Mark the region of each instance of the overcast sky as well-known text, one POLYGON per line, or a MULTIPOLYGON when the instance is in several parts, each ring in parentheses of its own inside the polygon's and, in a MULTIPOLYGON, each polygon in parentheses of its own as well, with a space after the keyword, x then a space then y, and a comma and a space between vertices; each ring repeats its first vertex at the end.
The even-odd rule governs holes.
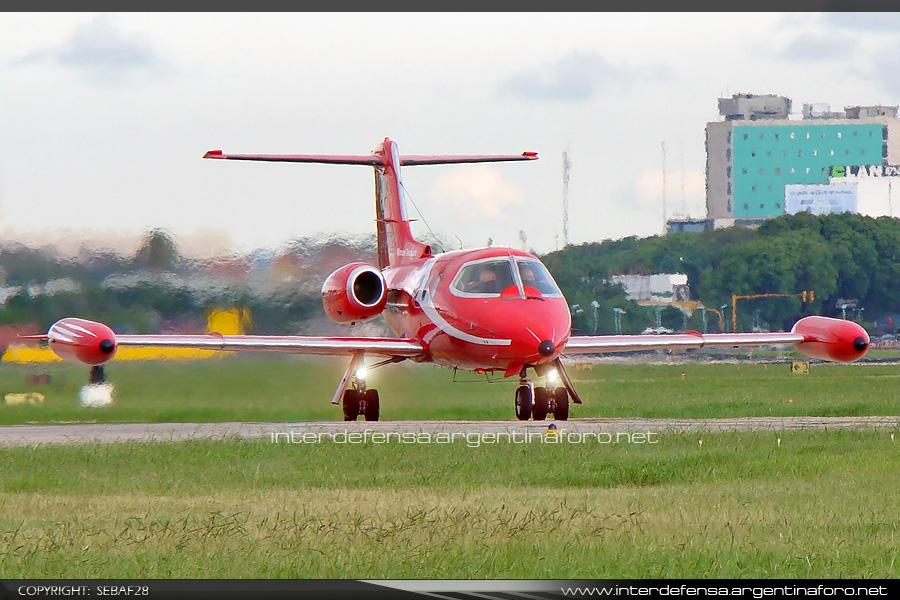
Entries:
POLYGON ((704 216, 704 124, 718 119, 717 98, 739 92, 787 94, 798 114, 804 102, 824 102, 839 110, 847 105, 900 103, 900 13, 750 13, 688 14, 598 13, 190 14, 0 13, 0 238, 30 241, 80 238, 84 228, 111 241, 162 226, 193 251, 277 247, 296 237, 334 232, 356 235, 374 232, 373 176, 369 167, 203 161, 207 149, 253 153, 369 153, 385 136, 397 141, 401 154, 540 153, 538 162, 405 168, 402 174, 411 197, 434 233, 470 248, 494 241, 495 245, 527 246, 543 253, 562 245, 562 152, 568 149, 571 165, 569 192, 569 240, 571 244, 663 232, 662 142, 666 148, 666 213, 704 216))

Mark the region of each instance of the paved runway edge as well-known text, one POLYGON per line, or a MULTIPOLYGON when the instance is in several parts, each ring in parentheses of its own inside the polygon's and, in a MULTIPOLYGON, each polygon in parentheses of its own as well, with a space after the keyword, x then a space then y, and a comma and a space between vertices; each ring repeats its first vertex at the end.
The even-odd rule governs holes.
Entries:
POLYGON ((310 432, 329 434, 357 431, 413 433, 480 433, 545 432, 551 423, 555 423, 559 432, 586 433, 647 432, 692 432, 773 431, 812 429, 829 430, 871 428, 900 428, 900 416, 862 416, 858 417, 754 417, 715 419, 647 419, 631 418, 609 419, 578 419, 567 421, 390 421, 368 422, 317 421, 258 423, 249 422, 205 423, 106 424, 28 425, 0 426, 0 447, 97 443, 150 442, 173 442, 202 439, 270 439, 273 434, 310 432))

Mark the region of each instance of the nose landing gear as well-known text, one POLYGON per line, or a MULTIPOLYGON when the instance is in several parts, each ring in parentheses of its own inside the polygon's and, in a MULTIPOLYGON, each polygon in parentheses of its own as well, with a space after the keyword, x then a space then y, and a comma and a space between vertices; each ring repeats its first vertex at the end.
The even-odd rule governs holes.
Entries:
POLYGON ((521 421, 525 421, 531 418, 534 400, 534 390, 531 382, 520 378, 520 385, 517 389, 515 395, 515 411, 517 419, 521 421))
POLYGON ((567 420, 569 413, 569 396, 565 387, 558 387, 554 385, 558 378, 550 375, 556 371, 547 371, 547 387, 534 387, 533 383, 527 379, 526 367, 522 367, 519 378, 519 386, 516 390, 515 397, 515 413, 518 420, 523 421, 533 418, 536 422, 545 420, 548 414, 552 414, 555 420, 567 420))

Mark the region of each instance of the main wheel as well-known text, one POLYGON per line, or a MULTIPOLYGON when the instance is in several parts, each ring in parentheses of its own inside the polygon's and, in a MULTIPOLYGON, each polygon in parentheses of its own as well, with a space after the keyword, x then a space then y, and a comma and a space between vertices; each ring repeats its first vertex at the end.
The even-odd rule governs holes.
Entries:
POLYGON ((536 387, 534 390, 534 401, 532 413, 532 416, 535 421, 541 421, 545 420, 547 415, 550 410, 550 394, 546 387, 536 387))
POLYGON ((569 400, 567 390, 563 387, 558 387, 554 392, 554 405, 553 414, 555 419, 564 421, 568 419, 569 409, 569 400))
POLYGON ((346 389, 343 394, 342 402, 344 421, 355 421, 360 413, 360 395, 358 391, 353 389, 346 389))
POLYGON ((517 388, 515 395, 515 410, 517 419, 521 421, 526 421, 531 417, 533 400, 531 389, 528 385, 522 385, 517 388))
POLYGON ((378 391, 374 389, 367 389, 363 396, 365 406, 364 411, 365 421, 379 421, 380 405, 378 391))

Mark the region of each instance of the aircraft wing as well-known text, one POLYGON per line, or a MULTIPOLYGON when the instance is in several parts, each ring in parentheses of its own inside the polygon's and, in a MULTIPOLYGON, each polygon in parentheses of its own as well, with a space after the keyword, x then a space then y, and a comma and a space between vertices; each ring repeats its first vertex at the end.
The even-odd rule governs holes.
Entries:
POLYGON ((412 357, 425 353, 423 346, 416 340, 395 338, 282 336, 230 335, 207 334, 205 335, 115 335, 115 342, 120 347, 185 348, 230 351, 250 351, 316 355, 353 355, 361 352, 366 354, 390 357, 412 357))
POLYGON ((865 329, 855 322, 816 315, 811 315, 797 321, 790 332, 702 334, 694 331, 681 334, 661 335, 578 336, 569 338, 562 352, 567 355, 666 349, 686 349, 710 347, 731 347, 792 344, 804 356, 830 361, 849 363, 860 359, 868 350, 870 339, 865 329))
POLYGON ((708 347, 732 347, 789 344, 795 344, 809 341, 805 334, 792 332, 764 333, 705 334, 693 333, 662 335, 617 335, 595 336, 571 336, 562 352, 566 355, 607 353, 612 352, 627 352, 664 349, 692 349, 708 347))
POLYGON ((225 351, 248 351, 316 355, 342 355, 359 357, 365 354, 393 358, 408 358, 426 354, 426 349, 416 339, 368 337, 266 336, 262 335, 225 335, 214 333, 195 335, 142 335, 116 334, 105 324, 69 316, 54 323, 45 336, 18 336, 18 340, 35 342, 46 339, 52 351, 62 358, 90 365, 100 365, 112 359, 118 347, 176 348, 203 349, 225 351))

